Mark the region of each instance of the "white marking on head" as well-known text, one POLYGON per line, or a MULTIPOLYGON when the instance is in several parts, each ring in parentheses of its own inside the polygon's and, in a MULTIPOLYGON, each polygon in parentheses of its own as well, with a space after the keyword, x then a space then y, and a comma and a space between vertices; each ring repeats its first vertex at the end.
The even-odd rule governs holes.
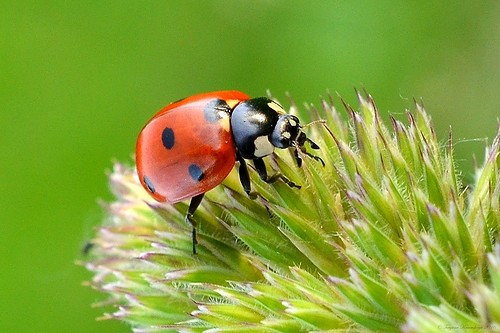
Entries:
POLYGON ((281 136, 287 139, 290 139, 291 137, 291 133, 289 132, 285 132, 281 133, 281 136))
POLYGON ((274 147, 270 141, 269 142, 268 136, 261 136, 256 138, 254 142, 255 148, 254 156, 257 157, 263 157, 269 155, 274 151, 274 147))
POLYGON ((296 121, 292 118, 289 118, 289 123, 292 127, 296 127, 298 125, 296 121))
POLYGON ((268 106, 279 114, 284 114, 286 113, 282 107, 277 103, 273 101, 270 101, 268 104, 268 106))

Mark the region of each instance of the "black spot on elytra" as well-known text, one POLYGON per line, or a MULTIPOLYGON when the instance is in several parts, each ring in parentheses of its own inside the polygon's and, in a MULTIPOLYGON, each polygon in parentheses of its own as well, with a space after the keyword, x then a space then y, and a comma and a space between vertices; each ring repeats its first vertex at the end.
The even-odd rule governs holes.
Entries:
POLYGON ((175 141, 174 133, 172 128, 167 127, 163 130, 162 135, 162 141, 163 145, 166 149, 170 149, 174 147, 175 141))
POLYGON ((143 179, 144 182, 147 187, 147 188, 151 193, 155 193, 156 191, 154 186, 151 180, 146 176, 144 176, 143 179))
POLYGON ((211 123, 217 122, 218 121, 224 117, 230 115, 231 110, 224 100, 218 99, 214 99, 209 102, 208 102, 204 108, 204 116, 207 121, 211 123))
POLYGON ((203 171, 201 169, 198 165, 194 164, 191 164, 188 168, 189 173, 193 180, 197 181, 201 181, 203 179, 204 175, 203 171))

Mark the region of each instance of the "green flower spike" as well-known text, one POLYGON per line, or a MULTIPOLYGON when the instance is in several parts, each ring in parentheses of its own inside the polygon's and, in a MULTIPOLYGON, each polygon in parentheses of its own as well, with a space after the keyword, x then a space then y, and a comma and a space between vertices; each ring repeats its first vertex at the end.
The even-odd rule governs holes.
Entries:
MULTIPOLYGON (((234 170, 222 185, 209 192, 195 215, 199 234, 198 254, 193 256, 190 228, 183 220, 188 204, 165 205, 153 201, 141 187, 133 168, 116 164, 109 178, 116 201, 106 205, 107 217, 97 232, 85 261, 86 268, 95 274, 89 284, 110 296, 101 305, 114 308, 102 318, 115 318, 129 323, 134 332, 323 332, 327 331, 436 332, 500 332, 500 247, 496 243, 500 219, 500 135, 487 150, 484 164, 477 169, 474 183, 464 188, 455 166, 451 132, 446 142, 439 142, 427 114, 421 105, 403 121, 391 118, 390 127, 384 124, 371 97, 358 94, 359 109, 355 110, 343 102, 347 114, 341 115, 330 101, 322 101, 319 109, 310 108, 308 113, 326 121, 306 128, 307 133, 321 148, 319 154, 327 166, 305 156, 302 168, 297 168, 291 152, 280 150, 269 159, 272 167, 303 188, 293 188, 280 181, 270 184, 260 181, 256 172, 250 171, 254 189, 260 194, 254 201, 244 194, 234 170)), ((298 113, 294 104, 290 113, 298 113)))

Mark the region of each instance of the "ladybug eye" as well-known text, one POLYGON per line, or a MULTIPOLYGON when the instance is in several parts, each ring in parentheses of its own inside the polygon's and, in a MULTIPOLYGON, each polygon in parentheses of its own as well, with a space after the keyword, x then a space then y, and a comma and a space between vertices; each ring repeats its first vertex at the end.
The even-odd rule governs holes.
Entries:
POLYGON ((298 136, 300 132, 300 126, 298 118, 295 116, 286 114, 280 116, 277 122, 271 135, 271 141, 274 146, 278 148, 287 148, 291 146, 294 141, 296 141, 298 136))

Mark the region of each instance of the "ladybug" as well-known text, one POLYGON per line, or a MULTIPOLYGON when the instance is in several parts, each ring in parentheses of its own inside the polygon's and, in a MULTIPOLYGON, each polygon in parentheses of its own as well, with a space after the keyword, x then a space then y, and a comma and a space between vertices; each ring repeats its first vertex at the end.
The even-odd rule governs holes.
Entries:
POLYGON ((240 91, 219 91, 199 94, 174 102, 162 109, 149 120, 140 133, 136 145, 136 161, 138 176, 142 185, 153 198, 160 202, 176 203, 191 198, 185 219, 192 227, 193 253, 196 254, 196 224, 192 217, 202 200, 204 194, 222 182, 234 167, 236 161, 239 161, 239 178, 245 192, 251 195, 251 183, 245 159, 252 160, 256 170, 263 181, 270 182, 280 178, 292 186, 299 187, 279 174, 268 177, 263 157, 272 154, 275 148, 293 148, 297 164, 300 168, 302 161, 298 150, 324 164, 320 158, 305 151, 304 144, 308 141, 312 149, 320 148, 301 131, 301 126, 297 117, 286 113, 278 103, 265 97, 251 98, 240 91))

